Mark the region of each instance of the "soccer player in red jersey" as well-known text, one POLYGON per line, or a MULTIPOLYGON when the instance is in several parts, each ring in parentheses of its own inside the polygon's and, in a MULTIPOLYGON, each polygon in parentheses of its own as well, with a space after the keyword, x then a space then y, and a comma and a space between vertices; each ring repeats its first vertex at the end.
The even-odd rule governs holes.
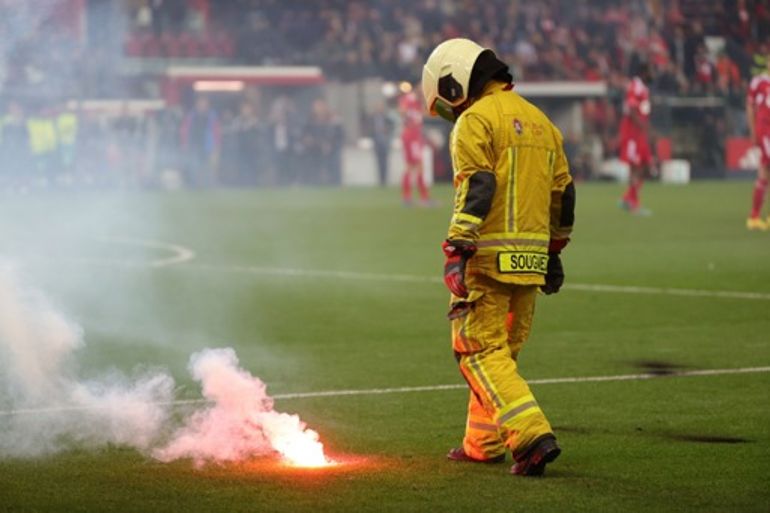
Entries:
POLYGON ((651 110, 650 95, 648 85, 651 81, 651 75, 649 65, 641 64, 636 74, 629 82, 626 88, 623 109, 623 115, 620 126, 620 160, 627 163, 630 168, 629 183, 628 188, 620 201, 620 206, 633 213, 640 214, 649 214, 648 210, 641 208, 640 193, 643 182, 645 171, 650 171, 653 165, 653 157, 649 140, 649 118, 651 110))
POLYGON ((767 193, 770 170, 770 54, 766 59, 768 69, 763 73, 754 77, 750 83, 746 103, 746 112, 751 140, 760 148, 760 161, 757 172, 757 179, 754 186, 751 212, 746 224, 749 230, 760 230, 764 231, 770 229, 770 218, 764 221, 761 217, 762 207, 767 193))
POLYGON ((402 199, 405 206, 412 206, 412 183, 416 182, 422 205, 430 205, 429 192, 424 180, 423 171, 423 150, 425 143, 423 132, 423 109, 420 101, 414 91, 410 90, 401 96, 399 100, 399 108, 403 122, 401 138, 405 161, 405 170, 402 180, 402 199))

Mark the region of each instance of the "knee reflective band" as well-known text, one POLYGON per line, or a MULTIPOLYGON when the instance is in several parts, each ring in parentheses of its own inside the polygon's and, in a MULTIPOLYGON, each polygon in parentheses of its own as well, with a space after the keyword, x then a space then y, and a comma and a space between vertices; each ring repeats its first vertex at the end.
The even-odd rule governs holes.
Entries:
POLYGON ((537 413, 542 413, 533 395, 529 394, 522 397, 516 401, 508 405, 505 410, 501 410, 497 421, 499 426, 504 426, 513 424, 516 421, 537 413))

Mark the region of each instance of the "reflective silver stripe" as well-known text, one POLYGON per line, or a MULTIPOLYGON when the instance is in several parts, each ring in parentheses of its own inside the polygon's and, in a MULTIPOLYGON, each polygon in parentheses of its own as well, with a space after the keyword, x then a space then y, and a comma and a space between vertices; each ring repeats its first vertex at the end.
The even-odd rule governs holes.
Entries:
POLYGON ((478 248, 497 246, 516 246, 525 245, 541 247, 548 247, 549 243, 548 240, 519 238, 515 239, 497 239, 479 240, 476 244, 478 248))
MULTIPOLYGON (((475 237, 477 233, 479 228, 479 224, 476 224, 469 221, 465 221, 454 222, 454 228, 459 229, 472 235, 475 237)), ((458 236, 455 233, 454 236, 458 236)))
POLYGON ((515 231, 515 218, 516 210, 515 205, 516 199, 515 195, 516 195, 515 185, 517 168, 517 152, 515 147, 509 147, 508 150, 509 166, 508 173, 507 206, 507 221, 506 225, 509 232, 515 231))
POLYGON ((548 159, 549 175, 552 176, 553 174, 554 167, 555 161, 555 151, 549 149, 548 154, 548 159))
POLYGON ((468 421, 468 427, 472 429, 497 433, 499 430, 497 426, 495 425, 486 424, 472 421, 468 421))
POLYGON ((462 319, 462 321, 459 332, 459 336, 462 344, 464 348, 467 353, 471 353, 471 338, 470 329, 469 325, 471 316, 469 311, 462 319))
POLYGON ((459 330, 457 336, 466 352, 470 352, 470 348, 468 342, 466 328, 469 316, 470 315, 466 315, 463 319, 459 330))
POLYGON ((502 408, 503 404, 502 402, 495 392, 493 388, 487 379, 477 360, 477 355, 473 355, 468 358, 470 366, 475 370, 474 375, 480 380, 482 384, 486 389, 492 400, 498 408, 502 408))
POLYGON ((510 420, 520 413, 534 407, 535 408, 539 407, 535 401, 528 401, 511 410, 504 415, 499 418, 498 423, 501 425, 510 420))

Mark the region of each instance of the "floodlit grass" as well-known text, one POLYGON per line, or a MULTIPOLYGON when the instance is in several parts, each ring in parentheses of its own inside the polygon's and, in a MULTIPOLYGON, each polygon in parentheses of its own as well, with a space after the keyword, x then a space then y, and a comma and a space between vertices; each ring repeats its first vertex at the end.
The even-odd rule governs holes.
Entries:
MULTIPOLYGON (((234 346, 244 367, 264 380, 273 394, 324 390, 381 388, 461 383, 451 352, 446 319, 447 295, 441 283, 331 276, 270 274, 264 268, 336 271, 440 277, 442 240, 449 215, 451 191, 443 186, 434 191, 441 206, 434 209, 402 209, 395 190, 288 190, 161 194, 51 194, 3 199, 0 205, 0 253, 21 265, 28 277, 84 328, 88 347, 77 354, 82 376, 93 376, 110 367, 129 370, 138 365, 167 366, 188 397, 199 396, 185 369, 190 354, 205 347, 234 346), (194 260, 168 267, 120 266, 120 262, 146 262, 169 256, 165 250, 113 242, 107 236, 165 241, 195 250, 194 260)), ((201 512, 392 511, 439 512, 662 511, 725 512, 770 510, 770 413, 767 402, 770 373, 735 375, 663 378, 643 381, 533 385, 533 390, 555 428, 564 451, 543 479, 516 478, 507 474, 509 465, 478 466, 450 463, 443 456, 462 436, 467 391, 460 390, 279 400, 276 408, 299 414, 320 436, 339 465, 320 469, 293 469, 271 459, 197 469, 189 462, 162 464, 127 448, 73 449, 47 458, 0 460, 0 512, 201 512)), ((618 185, 591 184, 579 186, 576 234, 563 257, 568 283, 770 293, 770 233, 747 232, 744 227, 750 192, 750 183, 711 182, 682 187, 647 185, 643 195, 653 217, 633 217, 617 209, 618 185)), ((770 300, 599 292, 565 289, 559 295, 540 299, 534 332, 519 361, 527 378, 631 374, 659 368, 681 370, 770 366, 770 300)))

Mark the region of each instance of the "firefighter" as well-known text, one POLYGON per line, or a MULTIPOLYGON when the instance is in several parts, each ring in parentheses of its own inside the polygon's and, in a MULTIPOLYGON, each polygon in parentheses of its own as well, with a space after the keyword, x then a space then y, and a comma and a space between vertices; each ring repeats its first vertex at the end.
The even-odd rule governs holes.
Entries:
POLYGON ((455 200, 448 235, 442 246, 445 255, 444 280, 451 293, 450 313, 453 351, 470 389, 467 423, 462 447, 450 450, 447 457, 454 461, 503 462, 509 449, 515 462, 510 472, 517 475, 543 475, 546 466, 561 453, 547 418, 518 370, 518 355, 530 332, 538 290, 550 295, 559 291, 565 278, 559 254, 569 241, 574 218, 575 190, 562 146, 562 134, 540 110, 513 91, 512 75, 494 53, 469 40, 457 38, 443 42, 430 54, 422 74, 423 93, 429 113, 454 123, 449 145, 454 169, 455 200))

